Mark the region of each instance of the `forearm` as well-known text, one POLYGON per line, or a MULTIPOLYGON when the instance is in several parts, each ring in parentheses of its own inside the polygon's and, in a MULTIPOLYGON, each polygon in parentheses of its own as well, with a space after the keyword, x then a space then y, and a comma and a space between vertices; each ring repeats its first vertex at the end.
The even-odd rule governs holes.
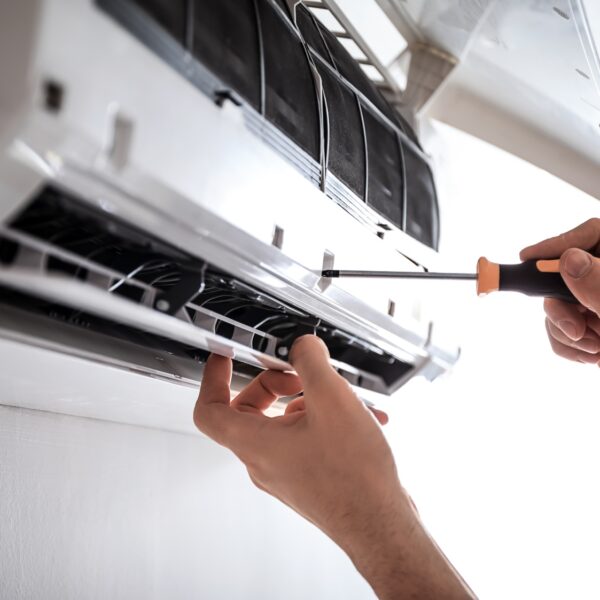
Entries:
POLYGON ((382 600, 417 599, 469 600, 475 598, 427 534, 399 480, 392 452, 377 422, 349 386, 329 364, 329 355, 323 343, 315 336, 306 336, 295 343, 289 356, 298 375, 267 371, 258 376, 232 401, 230 387, 232 368, 230 360, 212 355, 207 362, 194 417, 197 426, 220 443, 231 449, 246 465, 253 481, 261 488, 284 502, 321 529, 345 551, 382 600), (297 395, 301 390, 304 396, 291 402, 284 416, 270 419, 262 413, 277 397, 297 395))
POLYGON ((357 538, 355 542, 345 543, 345 549, 358 570, 369 583, 380 600, 396 600, 400 599, 431 600, 443 598, 445 600, 473 600, 475 596, 452 566, 426 531, 411 505, 407 502, 395 509, 394 514, 383 515, 369 532, 357 538))

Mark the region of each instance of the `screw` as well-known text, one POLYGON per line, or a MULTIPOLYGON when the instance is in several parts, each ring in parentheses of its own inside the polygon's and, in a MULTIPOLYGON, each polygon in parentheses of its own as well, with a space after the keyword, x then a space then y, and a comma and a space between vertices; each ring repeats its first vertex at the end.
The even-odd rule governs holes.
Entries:
POLYGON ((157 309, 162 312, 167 312, 170 308, 170 304, 167 300, 161 299, 157 301, 156 306, 157 309))
POLYGON ((277 351, 278 355, 282 356, 283 357, 287 357, 289 351, 287 347, 279 347, 277 351))

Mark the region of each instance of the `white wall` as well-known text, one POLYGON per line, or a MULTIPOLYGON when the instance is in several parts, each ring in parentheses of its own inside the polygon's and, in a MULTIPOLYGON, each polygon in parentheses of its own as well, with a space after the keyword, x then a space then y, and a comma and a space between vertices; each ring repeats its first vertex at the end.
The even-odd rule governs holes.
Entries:
POLYGON ((24 409, 0 406, 0 597, 4 600, 164 599, 257 600, 306 598, 364 600, 373 596, 344 555, 315 528, 272 499, 252 487, 244 470, 228 452, 200 437, 24 409))

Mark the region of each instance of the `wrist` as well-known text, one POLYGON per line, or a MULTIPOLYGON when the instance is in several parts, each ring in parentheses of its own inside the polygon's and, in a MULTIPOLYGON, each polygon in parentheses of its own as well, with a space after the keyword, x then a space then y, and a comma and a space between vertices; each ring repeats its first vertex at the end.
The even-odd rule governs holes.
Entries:
POLYGON ((403 492, 402 497, 381 511, 367 532, 349 541, 346 551, 356 568, 371 585, 379 598, 387 598, 387 588, 391 581, 395 580, 401 573, 403 577, 413 576, 410 564, 417 561, 415 554, 417 545, 415 538, 419 538, 421 524, 410 502, 403 492))
POLYGON ((351 559, 357 569, 370 584, 380 600, 394 600, 400 597, 407 597, 419 599, 442 598, 449 600, 471 599, 476 598, 426 531, 407 494, 403 491, 394 500, 383 507, 380 514, 373 519, 368 529, 341 545, 351 559))

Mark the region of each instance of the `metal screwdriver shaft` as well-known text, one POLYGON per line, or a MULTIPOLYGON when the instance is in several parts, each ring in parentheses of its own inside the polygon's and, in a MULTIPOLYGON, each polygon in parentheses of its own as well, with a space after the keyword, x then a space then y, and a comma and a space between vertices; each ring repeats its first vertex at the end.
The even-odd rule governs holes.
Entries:
POLYGON ((456 273, 415 272, 378 271, 342 270, 324 270, 321 277, 332 278, 346 277, 367 278, 390 278, 413 279, 453 280, 477 280, 478 274, 456 273))
POLYGON ((530 296, 534 296, 558 299, 575 304, 577 301, 561 276, 559 259, 543 260, 532 260, 517 264, 497 264, 481 256, 477 264, 477 273, 455 273, 421 272, 350 270, 323 270, 321 273, 323 278, 389 278, 421 280, 464 280, 477 281, 476 291, 479 296, 498 291, 508 291, 519 292, 530 296))

